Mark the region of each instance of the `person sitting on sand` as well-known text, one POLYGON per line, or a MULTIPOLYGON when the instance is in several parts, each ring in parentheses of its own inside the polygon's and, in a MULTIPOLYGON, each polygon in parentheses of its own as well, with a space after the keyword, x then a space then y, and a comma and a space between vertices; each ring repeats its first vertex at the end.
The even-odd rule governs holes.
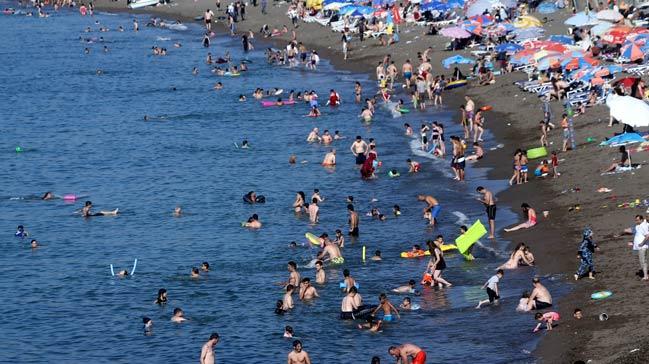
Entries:
POLYGON ((537 224, 537 218, 535 210, 528 205, 530 204, 524 203, 521 206, 521 207, 528 221, 525 222, 510 228, 505 228, 504 231, 507 232, 515 231, 517 230, 531 228, 537 224))
POLYGON ((533 285, 534 287, 528 299, 527 306, 528 311, 531 310, 539 310, 547 308, 552 307, 552 298, 547 288, 542 285, 539 278, 533 278, 533 285))
POLYGON ((336 165, 336 151, 335 149, 331 149, 329 153, 326 154, 321 165, 327 167, 332 167, 336 165))
POLYGON ((510 256, 509 260, 502 265, 496 269, 516 269, 521 265, 525 265, 529 266, 533 265, 533 261, 528 261, 525 252, 526 245, 523 243, 519 243, 512 252, 510 256))
POLYGON ((81 213, 83 217, 104 216, 114 216, 118 214, 119 210, 120 209, 116 209, 111 211, 103 211, 103 210, 97 213, 92 213, 91 209, 92 209, 93 206, 91 201, 86 201, 84 206, 81 211, 81 213))
POLYGON ((608 168, 602 171, 603 173, 612 172, 616 171, 618 168, 625 167, 629 168, 632 167, 631 162, 628 151, 627 151, 625 146, 620 146, 619 149, 620 154, 621 152, 620 162, 611 164, 608 168))

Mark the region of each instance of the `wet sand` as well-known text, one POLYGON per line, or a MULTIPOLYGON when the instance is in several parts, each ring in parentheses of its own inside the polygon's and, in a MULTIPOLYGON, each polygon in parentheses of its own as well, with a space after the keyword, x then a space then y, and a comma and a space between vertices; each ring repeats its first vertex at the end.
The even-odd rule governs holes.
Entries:
MULTIPOLYGON (((523 201, 536 208, 540 223, 532 229, 505 234, 513 242, 524 241, 532 247, 541 274, 560 274, 562 280, 573 287, 572 292, 557 302, 558 311, 562 317, 558 327, 543 338, 535 353, 542 363, 569 363, 580 360, 596 363, 646 363, 649 356, 647 335, 649 321, 644 303, 647 285, 636 276, 638 268, 637 257, 626 244, 633 236, 616 237, 625 228, 633 225, 633 215, 646 212, 641 208, 617 208, 618 204, 643 198, 649 167, 616 175, 600 175, 600 170, 618 158, 617 148, 597 147, 597 142, 585 142, 588 136, 600 141, 622 127, 607 127, 608 107, 596 106, 574 120, 577 150, 559 154, 561 177, 537 180, 532 177, 529 183, 510 188, 498 196, 500 205, 508 204, 515 212, 523 201), (582 229, 587 225, 593 228, 595 240, 601 250, 594 255, 596 280, 583 279, 575 283, 573 276, 579 264, 576 255, 582 229), (612 290, 614 296, 597 302, 590 299, 590 294, 600 290, 612 290), (578 307, 584 311, 584 318, 578 322, 572 318, 572 311, 578 307), (598 317, 603 311, 609 315, 609 321, 599 321, 598 317), (600 186, 612 189, 610 193, 595 192, 600 186), (567 211, 574 205, 580 205, 580 211, 567 211), (541 217, 544 210, 549 211, 549 219, 541 217), (573 188, 579 188, 580 192, 569 192, 573 188)), ((487 156, 477 166, 492 167, 489 178, 508 179, 511 175, 511 160, 514 149, 539 146, 538 122, 542 119, 541 104, 534 94, 524 93, 511 83, 526 77, 522 72, 497 77, 496 85, 461 89, 445 93, 445 102, 450 105, 459 104, 465 92, 473 97, 477 105, 491 105, 494 109, 486 115, 486 126, 506 147, 493 151, 487 151, 487 156)), ((435 50, 442 50, 449 39, 437 36, 426 36, 424 27, 409 25, 401 28, 400 44, 382 48, 374 38, 360 44, 355 38, 351 44, 349 61, 342 60, 340 34, 317 24, 300 23, 296 38, 329 60, 338 68, 373 74, 375 65, 389 52, 399 68, 405 59, 416 60, 416 54, 430 46, 435 50)), ((284 24, 291 28, 285 5, 273 6, 270 2, 267 15, 261 16, 259 7, 247 7, 246 21, 237 23, 237 31, 258 31, 265 24, 280 29, 284 24)), ((210 7, 219 18, 224 12, 216 12, 213 1, 199 0, 168 6, 140 9, 139 13, 157 14, 168 19, 192 20, 210 7)), ((548 34, 562 34, 566 31, 562 21, 569 15, 565 12, 551 15, 545 26, 548 34)), ((127 12, 126 1, 95 0, 96 9, 127 12)), ((449 74, 440 65, 442 59, 461 52, 440 52, 433 52, 431 62, 435 74, 449 74)), ((554 143, 548 149, 560 149, 561 131, 559 127, 549 133, 549 140, 554 143)), ((631 153, 634 163, 646 163, 648 152, 631 153)), ((562 112, 560 103, 553 103, 554 123, 558 124, 562 112)), ((286 35, 270 39, 282 47, 291 37, 291 31, 286 35)), ((224 37, 223 21, 219 19, 217 37, 224 37)), ((255 47, 260 49, 259 37, 256 33, 255 47)), ((530 170, 536 166, 530 163, 530 170)))

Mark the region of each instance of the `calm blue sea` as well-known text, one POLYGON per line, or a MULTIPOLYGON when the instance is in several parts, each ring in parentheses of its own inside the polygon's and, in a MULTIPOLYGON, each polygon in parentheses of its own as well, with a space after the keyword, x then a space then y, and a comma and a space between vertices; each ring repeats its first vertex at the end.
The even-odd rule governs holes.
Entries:
MULTIPOLYGON (((376 335, 360 331, 351 323, 337 319, 342 295, 338 289, 343 267, 352 270, 366 303, 376 303, 378 294, 421 277, 427 261, 399 259, 399 252, 440 233, 452 242, 458 232, 456 210, 468 215, 470 222, 484 217, 483 207, 475 201, 474 188, 481 183, 498 190, 504 183, 482 181, 486 171, 468 168, 468 183, 455 183, 447 177, 449 161, 435 161, 414 155, 401 125, 407 121, 417 129, 421 121, 445 121, 448 135, 458 134, 454 110, 415 112, 397 120, 383 108, 369 126, 356 119, 361 107, 352 103, 353 81, 363 82, 366 95, 376 90, 365 75, 336 71, 325 62, 316 73, 268 66, 261 51, 266 46, 256 41, 249 72, 238 78, 218 78, 209 72, 198 26, 181 31, 144 27, 147 17, 139 16, 141 32, 131 32, 131 16, 103 14, 81 18, 76 11, 61 11, 48 17, 0 16, 3 43, 0 97, 3 102, 0 126, 0 238, 1 362, 151 362, 186 363, 198 361, 201 345, 214 330, 223 338, 216 350, 218 362, 282 363, 291 348, 291 341, 282 338, 284 325, 291 325, 315 363, 362 363, 377 355, 388 361, 387 347, 409 341, 427 349, 430 363, 464 362, 487 363, 531 362, 533 317, 514 313, 521 291, 530 286, 531 269, 508 272, 501 286, 504 298, 500 307, 474 310, 477 300, 487 297, 480 287, 506 257, 507 242, 485 243, 490 249, 475 247, 476 261, 470 263, 448 253, 446 278, 456 286, 442 291, 426 289, 414 301, 422 306, 421 311, 408 313, 376 335), (272 311, 283 290, 276 283, 287 279, 286 262, 293 259, 304 267, 317 252, 311 247, 288 248, 289 241, 305 242, 304 233, 346 229, 346 195, 353 195, 362 215, 375 206, 390 217, 385 223, 361 217, 361 238, 345 246, 346 265, 327 269, 328 283, 319 289, 321 297, 312 304, 297 303, 295 309, 283 317, 272 311), (336 88, 344 100, 338 109, 322 108, 323 118, 308 118, 306 105, 263 109, 256 101, 238 102, 238 94, 250 95, 255 88, 315 89, 324 100, 329 89, 336 88), (348 147, 355 135, 376 139, 383 166, 376 181, 361 181, 348 147), (328 147, 306 144, 306 135, 315 127, 339 131, 348 138, 337 143, 339 165, 332 172, 318 166, 328 147), (321 206, 320 224, 311 227, 305 217, 295 217, 290 206, 298 190, 309 194, 318 187, 326 200, 321 206), (431 193, 444 205, 438 230, 426 229, 416 194, 431 193), (121 216, 83 219, 76 212, 88 198, 97 210, 120 208, 121 216), (89 196, 74 203, 38 200, 45 191, 89 196), (250 189, 268 197, 266 205, 244 205, 241 196, 250 189), (27 239, 14 238, 14 230, 21 223, 43 247, 31 250, 27 239), (241 228, 239 223, 257 212, 265 226, 257 232, 241 228), (135 275, 127 279, 112 278, 109 266, 130 270, 135 258, 139 259, 135 275), (361 247, 383 251, 384 262, 361 262, 361 247), (208 260, 213 270, 199 279, 189 279, 190 268, 208 260), (173 308, 182 307, 190 321, 180 326, 169 322, 173 308), (409 156, 423 163, 423 172, 408 177, 405 162, 409 156), (164 308, 153 304, 158 288, 167 288, 170 302, 164 308), (141 320, 144 315, 154 319, 153 336, 142 335, 141 320), (151 55, 154 44, 169 49, 166 58, 151 55), (244 138, 252 143, 249 151, 234 148, 244 138), (391 206, 399 203, 404 215, 392 218, 391 206), (403 171, 401 178, 387 178, 390 167, 403 171), (180 204, 187 215, 176 219, 171 213, 180 204), (306 163, 287 164, 291 152, 306 163), (216 81, 224 82, 224 90, 211 89, 216 81), (98 33, 99 25, 112 29, 108 32, 98 33), (156 121, 144 122, 144 115, 153 116, 156 121), (115 31, 121 24, 127 31, 115 31)), ((240 41, 219 34, 209 50, 216 58, 229 51, 235 59, 242 59, 240 41)), ((502 226, 518 217, 501 207, 498 224, 502 226)), ((562 288, 548 278, 549 288, 558 293, 562 288)), ((302 275, 314 278, 312 269, 300 268, 302 275)), ((403 297, 389 296, 396 305, 403 297)))

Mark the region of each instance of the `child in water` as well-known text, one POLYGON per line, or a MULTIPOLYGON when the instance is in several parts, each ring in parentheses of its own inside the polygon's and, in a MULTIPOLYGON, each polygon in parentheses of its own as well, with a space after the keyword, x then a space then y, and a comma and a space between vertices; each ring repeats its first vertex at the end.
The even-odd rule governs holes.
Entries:
POLYGON ((285 338, 292 338, 294 334, 293 328, 292 327, 287 325, 285 328, 285 330, 283 336, 285 338))
POLYGON ((381 320, 377 320, 372 316, 368 316, 367 318, 367 322, 363 324, 358 324, 358 328, 362 330, 367 329, 371 332, 376 332, 380 331, 382 322, 381 320))

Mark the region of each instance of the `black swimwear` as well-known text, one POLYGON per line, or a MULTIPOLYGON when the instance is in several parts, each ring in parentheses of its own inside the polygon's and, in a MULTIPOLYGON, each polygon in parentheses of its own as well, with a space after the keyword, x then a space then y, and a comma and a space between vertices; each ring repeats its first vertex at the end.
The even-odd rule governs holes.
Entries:
POLYGON ((366 157, 365 154, 359 153, 356 157, 356 165, 362 165, 366 161, 366 157))
POLYGON ((350 231, 349 234, 350 236, 357 237, 359 236, 359 231, 358 227, 356 227, 350 231))
POLYGON ((497 205, 487 205, 486 208, 486 212, 489 220, 495 220, 497 207, 495 206, 497 205))
POLYGON ((345 320, 354 320, 354 316, 353 312, 341 312, 340 315, 340 319, 345 320))
POLYGON ((552 304, 535 299, 534 301, 535 303, 535 309, 538 310, 546 309, 547 308, 552 307, 552 304))
POLYGON ((440 250, 440 259, 438 263, 437 264, 435 269, 438 270, 443 271, 447 267, 443 256, 440 250))

